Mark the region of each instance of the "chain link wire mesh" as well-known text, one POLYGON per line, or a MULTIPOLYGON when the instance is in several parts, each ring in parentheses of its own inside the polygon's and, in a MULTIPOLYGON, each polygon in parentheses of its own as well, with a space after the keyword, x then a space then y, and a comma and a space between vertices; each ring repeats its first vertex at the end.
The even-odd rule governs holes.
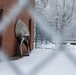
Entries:
MULTIPOLYGON (((33 10, 34 9, 30 10, 29 8, 30 11, 29 12, 32 16, 36 22, 36 24, 37 22, 40 29, 41 25, 43 26, 43 32, 45 35, 46 37, 47 35, 49 40, 50 38, 55 42, 57 46, 55 50, 56 51, 51 52, 53 53, 47 54, 49 55, 45 58, 34 67, 33 68, 30 72, 29 74, 26 74, 22 72, 14 62, 10 62, 9 57, 5 52, 4 53, 2 49, 0 49, 0 60, 6 62, 7 64, 8 65, 9 65, 16 74, 17 75, 36 75, 36 73, 40 71, 43 67, 54 59, 55 59, 57 55, 58 55, 62 52, 66 54, 75 65, 76 65, 76 57, 74 56, 73 55, 70 51, 67 51, 65 46, 63 46, 63 38, 59 32, 58 30, 58 32, 54 29, 56 28, 50 27, 49 26, 48 20, 43 17, 42 15, 37 9, 33 10), (35 13, 36 17, 34 17, 33 11, 35 11, 35 13), (57 32, 57 36, 56 34, 57 32)), ((30 5, 30 1, 32 0, 18 0, 18 3, 12 7, 14 8, 12 10, 11 7, 9 12, 1 22, 0 27, 0 33, 2 33, 2 32, 6 27, 7 29, 7 27, 11 21, 13 21, 18 16, 21 11, 29 5, 30 5), (13 12, 14 10, 15 14, 13 12)), ((27 68, 26 65, 25 68, 27 68)))

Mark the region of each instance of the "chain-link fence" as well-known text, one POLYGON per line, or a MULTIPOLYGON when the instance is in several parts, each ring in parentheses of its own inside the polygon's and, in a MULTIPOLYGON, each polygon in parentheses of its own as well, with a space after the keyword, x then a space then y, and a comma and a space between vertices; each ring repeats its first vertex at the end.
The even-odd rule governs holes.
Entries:
MULTIPOLYGON (((54 41, 52 42, 56 44, 56 47, 53 52, 51 52, 46 56, 48 57, 46 57, 42 60, 36 65, 32 68, 32 70, 27 74, 26 72, 26 74, 22 72, 19 68, 14 62, 10 61, 9 60, 9 56, 4 52, 3 51, 1 48, 0 53, 0 60, 6 62, 8 66, 9 65, 15 73, 15 75, 36 75, 36 73, 40 72, 41 69, 47 64, 51 62, 53 62, 51 61, 57 57, 57 55, 58 55, 62 52, 68 56, 75 65, 76 67, 76 57, 70 52, 72 51, 66 50, 66 47, 63 43, 63 36, 58 32, 60 31, 55 31, 57 30, 53 27, 50 27, 48 22, 47 19, 45 19, 43 15, 36 9, 35 10, 36 19, 35 17, 36 20, 35 20, 38 25, 39 29, 35 28, 39 31, 43 30, 42 31, 42 33, 40 32, 38 33, 41 33, 41 36, 39 35, 36 36, 36 38, 39 37, 37 38, 42 37, 40 39, 42 43, 46 38, 46 42, 45 40, 46 44, 48 39, 54 41), (45 38, 43 37, 48 36, 45 38), (41 29, 42 28, 44 29, 41 29)), ((10 9, 10 11, 1 22, 0 27, 0 33, 2 33, 2 32, 9 24, 9 23, 15 19, 23 9, 24 8, 25 8, 29 5, 30 7, 30 0, 18 0, 18 1, 17 5, 14 5, 13 9, 10 9), (13 13, 13 11, 15 12, 17 13, 13 13)), ((32 16, 33 17, 34 17, 33 13, 30 13, 33 12, 34 11, 29 9, 30 11, 32 12, 29 12, 32 16)), ((36 42, 40 40, 39 39, 37 40, 35 39, 36 42)), ((26 66, 23 67, 28 68, 26 66)), ((28 60, 27 57, 26 59, 28 60)), ((30 62, 32 62, 31 60, 30 62)), ((36 33, 37 35, 37 32, 36 33)))

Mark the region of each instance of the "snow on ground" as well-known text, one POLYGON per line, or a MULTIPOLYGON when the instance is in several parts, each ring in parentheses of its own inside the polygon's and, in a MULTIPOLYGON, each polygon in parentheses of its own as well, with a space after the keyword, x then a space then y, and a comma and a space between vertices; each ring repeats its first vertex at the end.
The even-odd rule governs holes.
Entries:
MULTIPOLYGON (((72 60, 69 59, 64 51, 60 51, 56 52, 56 51, 52 49, 36 49, 32 51, 30 55, 31 56, 20 58, 22 59, 11 61, 11 62, 15 63, 21 71, 23 73, 26 75, 76 75, 76 65, 74 64, 73 64, 72 60), (45 59, 48 55, 52 55, 52 54, 55 55, 52 53, 55 53, 55 51, 57 55, 52 59, 51 60, 52 56, 49 57, 51 58, 47 59, 49 58, 45 59), (45 61, 43 60, 47 61, 50 59, 51 61, 45 63, 45 62, 42 62, 43 61, 45 61), (42 65, 44 66, 41 67, 40 63, 41 65, 41 62, 44 63, 42 65), (40 66, 39 68, 37 65, 40 65, 40 66), (34 68, 35 71, 33 71, 34 68)), ((10 66, 8 66, 6 62, 1 62, 0 65, 0 75, 16 75, 10 66)), ((72 52, 73 55, 73 52, 76 56, 75 52, 76 54, 76 46, 74 45, 75 46, 68 44, 70 43, 66 44, 66 51, 68 49, 69 52, 72 52)), ((50 46, 51 48, 52 45, 51 44, 47 46, 49 47, 50 46)), ((53 48, 57 46, 55 46, 53 44, 53 47, 53 48)))
POLYGON ((52 49, 56 48, 56 45, 51 43, 47 44, 44 45, 44 44, 41 45, 43 49, 52 49))
POLYGON ((70 50, 69 51, 72 55, 76 57, 76 45, 72 45, 69 43, 67 43, 66 46, 66 50, 70 50))

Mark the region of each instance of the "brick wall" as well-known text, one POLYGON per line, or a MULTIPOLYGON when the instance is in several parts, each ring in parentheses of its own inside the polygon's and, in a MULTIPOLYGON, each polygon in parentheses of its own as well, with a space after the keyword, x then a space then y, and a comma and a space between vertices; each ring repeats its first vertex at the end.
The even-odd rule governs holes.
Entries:
MULTIPOLYGON (((30 38, 30 47, 32 51, 33 47, 34 35, 34 22, 32 18, 31 19, 31 27, 29 27, 29 20, 31 16, 25 11, 21 11, 23 12, 21 13, 20 14, 17 18, 18 19, 14 20, 11 24, 10 22, 10 26, 8 28, 3 31, 2 36, 2 40, 1 38, 0 42, 2 42, 2 48, 5 49, 6 52, 11 56, 17 55, 18 52, 16 51, 19 51, 19 45, 15 37, 15 32, 14 31, 16 30, 14 30, 16 22, 16 20, 20 19, 25 22, 30 30, 31 37, 30 38)), ((3 9, 3 17, 7 14, 9 10, 12 6, 12 5, 16 4, 17 0, 0 0, 0 9, 3 9)), ((23 46, 24 51, 27 51, 25 46, 23 46)))

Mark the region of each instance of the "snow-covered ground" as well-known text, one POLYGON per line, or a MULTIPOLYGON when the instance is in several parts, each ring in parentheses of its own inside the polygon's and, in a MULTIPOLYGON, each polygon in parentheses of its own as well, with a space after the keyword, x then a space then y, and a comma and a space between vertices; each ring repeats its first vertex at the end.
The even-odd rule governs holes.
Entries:
MULTIPOLYGON (((68 43, 67 45, 66 43, 65 49, 67 50, 63 51, 58 51, 54 50, 55 48, 53 47, 57 47, 53 44, 50 44, 44 47, 43 45, 43 49, 36 49, 31 52, 30 56, 21 58, 22 59, 12 61, 10 61, 16 64, 16 65, 24 75, 76 75, 76 64, 73 63, 76 63, 76 62, 72 63, 74 62, 68 57, 67 53, 70 54, 75 58, 76 58, 76 47, 75 45, 71 45, 68 43), (45 49, 45 47, 51 47, 51 49, 45 49)), ((6 62, 1 62, 0 65, 0 75, 16 75, 15 71, 8 65, 7 64, 6 62)))

